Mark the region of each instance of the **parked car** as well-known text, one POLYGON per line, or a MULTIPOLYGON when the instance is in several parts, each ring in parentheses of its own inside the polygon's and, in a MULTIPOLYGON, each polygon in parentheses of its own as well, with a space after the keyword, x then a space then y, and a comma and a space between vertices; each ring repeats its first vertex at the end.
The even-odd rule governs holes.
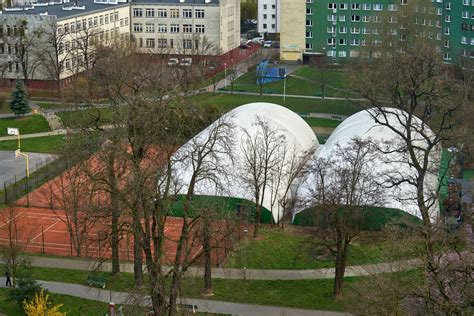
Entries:
POLYGON ((264 42, 264 38, 262 37, 256 37, 251 40, 251 41, 255 43, 258 43, 262 45, 264 42))
POLYGON ((186 58, 182 58, 180 62, 181 67, 182 66, 186 66, 187 67, 192 65, 192 58, 188 57, 186 58))
POLYGON ((176 58, 170 58, 168 62, 168 66, 170 67, 177 66, 179 64, 179 60, 176 58))
POLYGON ((249 45, 245 44, 242 43, 239 47, 241 49, 248 49, 249 47, 249 45))
POLYGON ((272 41, 265 41, 263 45, 264 48, 270 48, 272 45, 272 41))

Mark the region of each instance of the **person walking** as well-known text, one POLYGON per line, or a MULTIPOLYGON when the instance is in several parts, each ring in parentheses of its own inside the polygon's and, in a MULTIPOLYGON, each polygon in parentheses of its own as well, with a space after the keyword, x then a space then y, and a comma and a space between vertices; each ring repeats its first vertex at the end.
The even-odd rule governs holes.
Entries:
POLYGON ((11 278, 10 272, 9 268, 6 268, 5 272, 6 282, 6 286, 8 287, 12 287, 11 278))

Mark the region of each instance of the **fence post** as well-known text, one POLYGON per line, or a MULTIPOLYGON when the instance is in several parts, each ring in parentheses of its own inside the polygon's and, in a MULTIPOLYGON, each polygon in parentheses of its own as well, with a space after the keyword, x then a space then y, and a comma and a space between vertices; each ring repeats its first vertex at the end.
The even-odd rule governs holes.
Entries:
POLYGON ((8 194, 6 186, 6 182, 4 180, 3 188, 4 186, 4 195, 5 205, 8 205, 8 194))
POLYGON ((44 228, 45 227, 41 226, 42 232, 42 252, 44 255, 45 251, 45 247, 44 234, 44 228))
POLYGON ((98 235, 98 258, 100 258, 101 250, 101 235, 100 233, 96 234, 98 235))
POLYGON ((17 183, 17 178, 15 173, 14 182, 15 180, 14 187, 14 192, 15 200, 17 200, 17 193, 16 189, 17 183))
POLYGON ((27 204, 28 209, 30 205, 29 204, 29 178, 26 178, 26 192, 27 204))

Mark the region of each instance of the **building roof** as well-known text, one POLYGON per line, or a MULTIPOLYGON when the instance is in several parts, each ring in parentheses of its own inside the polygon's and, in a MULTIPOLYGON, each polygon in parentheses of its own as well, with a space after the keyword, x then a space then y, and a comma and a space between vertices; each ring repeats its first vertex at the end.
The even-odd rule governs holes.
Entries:
POLYGON ((96 0, 78 0, 77 2, 73 0, 36 0, 38 1, 33 1, 31 5, 24 5, 11 8, 5 8, 1 13, 5 15, 42 15, 55 16, 59 19, 82 15, 97 11, 107 10, 115 7, 119 7, 129 5, 130 3, 141 4, 171 4, 187 6, 188 5, 214 5, 219 4, 219 0, 209 0, 209 3, 205 2, 208 0, 183 0, 186 2, 181 2, 181 0, 109 0, 102 0, 101 2, 96 0))
MULTIPOLYGON (((227 154, 218 153, 207 157, 206 165, 219 165, 218 179, 221 185, 216 186, 215 179, 199 181, 196 185, 194 193, 200 195, 208 195, 234 197, 246 199, 250 201, 254 200, 253 194, 242 181, 242 166, 244 158, 243 149, 246 143, 246 132, 253 139, 262 131, 256 124, 258 118, 265 121, 271 129, 276 131, 285 138, 286 144, 285 148, 278 149, 286 152, 285 161, 289 162, 293 152, 301 156, 319 145, 317 138, 313 131, 299 115, 288 109, 278 105, 269 103, 250 103, 236 108, 225 115, 232 125, 232 161, 227 154)), ((193 173, 192 162, 187 158, 197 145, 205 144, 218 125, 218 120, 196 136, 178 150, 174 156, 178 161, 174 166, 178 183, 180 184, 179 192, 183 194, 187 191, 189 182, 193 173)), ((277 187, 267 187, 262 206, 271 212, 275 221, 284 214, 279 203, 286 194, 284 184, 277 187)), ((290 168, 290 163, 284 163, 283 169, 290 168)), ((282 170, 282 175, 289 174, 289 170, 282 170)), ((285 176, 282 176, 282 184, 285 180, 285 176)))
MULTIPOLYGON (((377 110, 369 109, 354 114, 342 122, 333 132, 326 142, 315 154, 317 158, 332 158, 337 147, 346 148, 355 137, 364 140, 369 140, 392 147, 390 149, 400 148, 401 142, 396 134, 387 127, 377 124, 372 115, 377 115, 377 110)), ((389 177, 409 179, 416 177, 416 170, 410 167, 408 163, 410 159, 407 152, 399 153, 395 152, 377 155, 370 163, 375 177, 382 181, 389 177)), ((395 186, 384 188, 384 198, 380 206, 402 210, 417 217, 422 218, 416 200, 416 188, 406 182, 395 186)), ((438 187, 438 179, 440 155, 440 151, 433 150, 429 158, 433 168, 427 175, 425 179, 425 200, 431 200, 436 194, 438 187)), ((395 109, 390 109, 391 114, 387 114, 387 120, 399 130, 403 130, 403 126, 398 121, 398 117, 402 121, 407 119, 406 113, 395 109)), ((305 184, 301 186, 299 193, 304 201, 311 200, 311 192, 316 182, 310 175, 305 184)), ((421 147, 427 146, 421 135, 413 128, 412 130, 413 138, 417 140, 417 145, 421 147)), ((430 210, 430 216, 432 220, 439 216, 439 206, 436 201, 430 210)), ((421 120, 415 117, 411 126, 421 127, 421 120)), ((423 126, 426 135, 434 135, 428 126, 423 126)))

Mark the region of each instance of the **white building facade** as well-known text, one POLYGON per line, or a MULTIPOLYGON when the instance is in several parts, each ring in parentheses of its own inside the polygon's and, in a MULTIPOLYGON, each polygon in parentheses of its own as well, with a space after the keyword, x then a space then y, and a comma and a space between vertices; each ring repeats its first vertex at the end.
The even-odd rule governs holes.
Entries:
POLYGON ((281 0, 258 0, 258 33, 269 33, 271 34, 276 33, 280 33, 280 16, 281 0))

